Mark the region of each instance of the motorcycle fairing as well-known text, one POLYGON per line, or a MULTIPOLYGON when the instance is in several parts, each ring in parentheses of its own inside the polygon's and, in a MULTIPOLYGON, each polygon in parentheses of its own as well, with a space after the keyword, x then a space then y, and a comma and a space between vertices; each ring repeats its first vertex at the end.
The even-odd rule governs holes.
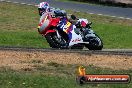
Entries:
MULTIPOLYGON (((75 34, 75 30, 77 30, 76 26, 72 24, 68 21, 66 17, 62 18, 58 26, 58 29, 64 31, 67 35, 68 33, 69 42, 68 40, 69 46, 70 46, 81 43, 84 43, 81 35, 76 33, 75 34)), ((81 21, 83 22, 82 19, 81 21)), ((85 25, 84 22, 83 24, 85 25)))
POLYGON ((75 30, 77 30, 75 25, 72 26, 72 31, 69 32, 68 36, 70 36, 70 40, 69 45, 70 46, 81 43, 84 43, 81 35, 79 33, 79 35, 75 33, 75 30))
POLYGON ((40 19, 40 21, 38 27, 38 31, 40 34, 44 34, 45 35, 50 32, 57 32, 55 30, 51 29, 50 30, 50 26, 56 26, 58 23, 60 19, 60 18, 55 19, 50 16, 50 14, 46 13, 42 15, 40 19), (51 20, 51 18, 52 18, 52 19, 51 20))
POLYGON ((57 28, 60 30, 64 31, 68 36, 69 38, 69 43, 72 37, 72 33, 71 32, 73 29, 73 25, 68 21, 66 17, 65 17, 61 19, 60 23, 59 23, 57 28))
POLYGON ((71 31, 71 27, 72 25, 68 20, 66 17, 63 17, 60 21, 58 25, 58 29, 62 30, 63 31, 68 34, 69 31, 71 31))
POLYGON ((48 16, 49 15, 45 14, 41 16, 39 26, 38 24, 38 29, 39 33, 43 33, 44 32, 44 28, 45 30, 47 26, 48 28, 49 23, 50 23, 48 19, 47 21, 48 16))

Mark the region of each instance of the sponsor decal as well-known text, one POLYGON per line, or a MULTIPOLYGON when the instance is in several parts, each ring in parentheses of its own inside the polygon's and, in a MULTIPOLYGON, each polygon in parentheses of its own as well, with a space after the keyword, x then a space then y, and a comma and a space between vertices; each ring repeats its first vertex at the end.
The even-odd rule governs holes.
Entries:
POLYGON ((68 33, 68 29, 69 30, 71 29, 69 27, 72 25, 70 24, 72 23, 68 22, 65 24, 63 23, 60 28, 63 29, 64 32, 68 33))
POLYGON ((130 75, 122 74, 100 74, 102 75, 98 74, 86 74, 85 69, 83 66, 81 66, 78 68, 79 74, 77 75, 77 79, 76 77, 78 83, 80 84, 91 83, 129 83, 131 79, 130 80, 130 75))
POLYGON ((78 38, 74 40, 71 41, 74 42, 78 42, 82 40, 78 38))

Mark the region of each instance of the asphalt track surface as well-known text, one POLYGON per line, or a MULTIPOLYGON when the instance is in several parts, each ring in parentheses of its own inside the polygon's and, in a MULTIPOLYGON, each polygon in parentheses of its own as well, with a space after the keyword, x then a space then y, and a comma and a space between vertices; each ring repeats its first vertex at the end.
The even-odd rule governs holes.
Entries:
MULTIPOLYGON (((80 3, 69 2, 65 2, 53 0, 3 0, 6 1, 17 2, 21 3, 25 4, 23 3, 30 4, 34 4, 32 5, 37 4, 40 2, 44 1, 48 2, 51 6, 58 8, 69 9, 77 11, 86 12, 92 14, 104 15, 109 16, 120 18, 125 19, 123 18, 127 19, 131 19, 132 21, 132 8, 126 8, 116 7, 106 6, 96 5, 92 5, 80 3)), ((4 1, 2 0, 0 0, 0 1, 4 1)))
POLYGON ((81 50, 73 49, 60 49, 46 48, 41 49, 43 48, 29 48, 15 47, 0 47, 0 50, 5 50, 16 51, 20 51, 35 52, 35 51, 42 52, 54 52, 69 53, 78 53, 86 55, 96 54, 103 55, 121 55, 132 56, 132 49, 108 49, 98 50, 94 51, 86 49, 81 50))

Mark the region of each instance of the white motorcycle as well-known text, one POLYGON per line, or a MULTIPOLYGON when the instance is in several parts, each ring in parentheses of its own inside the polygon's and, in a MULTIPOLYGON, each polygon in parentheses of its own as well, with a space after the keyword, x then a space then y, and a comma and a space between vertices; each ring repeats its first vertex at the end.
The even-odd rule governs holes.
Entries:
POLYGON ((78 22, 79 22, 78 25, 73 25, 75 24, 70 23, 66 17, 60 17, 52 18, 50 14, 48 13, 46 14, 44 14, 41 18, 38 28, 39 33, 43 35, 46 39, 50 46, 50 47, 54 48, 67 49, 84 49, 82 48, 86 47, 90 50, 102 50, 103 46, 102 40, 100 38, 91 28, 91 23, 89 23, 87 19, 79 19, 78 22))

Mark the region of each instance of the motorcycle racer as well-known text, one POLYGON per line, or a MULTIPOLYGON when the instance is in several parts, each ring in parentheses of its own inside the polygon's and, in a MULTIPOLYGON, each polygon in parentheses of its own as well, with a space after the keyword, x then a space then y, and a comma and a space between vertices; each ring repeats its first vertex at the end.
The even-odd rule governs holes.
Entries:
POLYGON ((47 2, 41 2, 38 6, 39 15, 42 16, 44 13, 49 12, 53 15, 51 16, 66 16, 66 11, 65 10, 61 10, 57 8, 58 9, 51 7, 50 6, 47 2))
POLYGON ((50 7, 50 5, 46 2, 41 2, 38 6, 39 15, 41 16, 45 13, 47 12, 51 13, 52 17, 54 17, 61 16, 59 17, 63 16, 61 17, 66 16, 69 21, 74 24, 77 24, 78 22, 78 20, 75 15, 71 14, 73 15, 67 15, 66 11, 64 10, 60 10, 58 7, 57 9, 52 7, 50 7))

